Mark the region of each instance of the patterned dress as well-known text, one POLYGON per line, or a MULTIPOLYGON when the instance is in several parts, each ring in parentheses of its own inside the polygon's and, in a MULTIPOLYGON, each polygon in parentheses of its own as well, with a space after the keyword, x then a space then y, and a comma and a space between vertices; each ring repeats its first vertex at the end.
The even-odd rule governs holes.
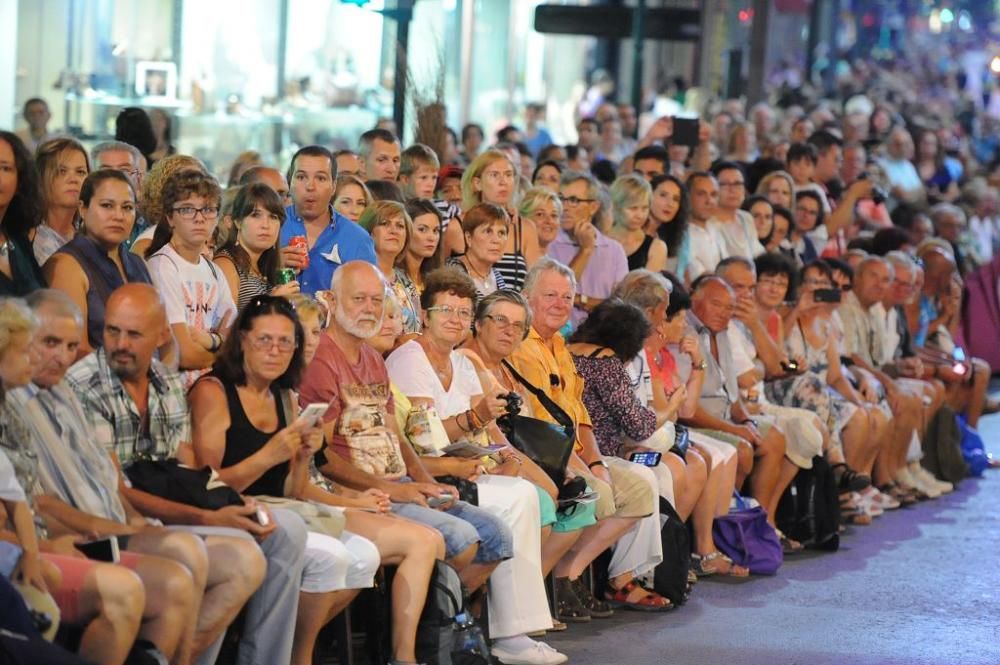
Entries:
POLYGON ((640 402, 625 364, 616 357, 594 357, 573 355, 573 359, 578 372, 584 381, 583 402, 591 418, 595 438, 602 455, 618 456, 622 448, 624 435, 635 441, 647 440, 657 430, 656 413, 640 402))

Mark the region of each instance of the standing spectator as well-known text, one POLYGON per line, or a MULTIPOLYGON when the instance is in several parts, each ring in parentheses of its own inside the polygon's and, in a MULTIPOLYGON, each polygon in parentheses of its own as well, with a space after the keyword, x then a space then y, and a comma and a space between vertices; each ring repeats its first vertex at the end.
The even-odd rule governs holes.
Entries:
POLYGON ((89 159, 83 146, 73 138, 57 138, 42 144, 36 152, 36 164, 41 180, 42 222, 36 229, 33 244, 35 259, 40 266, 63 245, 73 239, 79 212, 79 197, 82 184, 90 170, 89 159))
POLYGON ((329 287, 333 275, 340 265, 355 258, 375 264, 376 260, 373 244, 369 234, 333 209, 332 202, 336 172, 334 158, 328 150, 320 146, 305 146, 294 155, 289 169, 293 204, 286 209, 286 222, 281 226, 280 240, 283 262, 286 266, 299 270, 299 285, 302 292, 311 295, 318 291, 329 287), (305 246, 288 247, 292 237, 306 237, 305 246))
POLYGON ((398 138, 391 132, 385 129, 372 129, 362 134, 359 140, 358 154, 362 161, 361 176, 364 180, 386 180, 394 183, 399 175, 401 156, 401 148, 398 138))
POLYGON ((657 236, 666 244, 667 252, 666 269, 672 273, 683 277, 687 271, 690 259, 690 238, 688 232, 688 220, 690 213, 690 208, 687 188, 677 176, 670 174, 654 177, 650 184, 652 192, 649 221, 647 225, 647 232, 657 236))
POLYGON ((667 246, 659 237, 648 235, 645 231, 649 216, 651 193, 650 187, 642 177, 634 174, 630 174, 619 177, 613 184, 610 190, 613 213, 613 224, 607 236, 621 244, 626 254, 629 270, 645 268, 655 272, 665 269, 667 256, 667 246))
POLYGON ((48 130, 48 124, 51 118, 51 113, 47 103, 43 98, 34 97, 27 100, 23 105, 22 116, 29 126, 17 131, 17 137, 22 141, 29 152, 33 153, 37 150, 38 146, 54 137, 48 130))
POLYGON ((537 102, 526 103, 524 115, 525 127, 522 139, 536 158, 541 159, 538 153, 545 147, 553 143, 553 138, 544 125, 545 117, 545 105, 537 102))
POLYGON ((20 139, 12 132, 0 131, 0 233, 2 237, 0 244, 0 295, 24 295, 45 285, 45 281, 34 255, 31 239, 31 235, 41 221, 40 198, 38 175, 33 159, 20 139))

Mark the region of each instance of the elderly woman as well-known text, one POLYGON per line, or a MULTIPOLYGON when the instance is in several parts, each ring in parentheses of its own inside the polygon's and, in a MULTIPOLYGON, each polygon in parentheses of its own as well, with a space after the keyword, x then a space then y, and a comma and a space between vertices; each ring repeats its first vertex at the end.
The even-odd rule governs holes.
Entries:
POLYGON ((35 157, 37 168, 41 181, 42 222, 36 229, 33 241, 34 254, 38 265, 43 265, 51 255, 75 236, 79 212, 79 196, 83 182, 90 170, 89 160, 85 148, 77 141, 66 136, 47 141, 38 147, 35 157))
POLYGON ((123 244, 131 232, 136 217, 136 198, 130 180, 118 170, 102 169, 88 175, 83 182, 80 193, 80 213, 83 221, 81 233, 57 251, 45 264, 44 273, 51 287, 67 293, 80 310, 86 323, 87 336, 79 346, 78 357, 82 357, 103 344, 104 306, 112 291, 127 282, 153 283, 143 260, 126 250, 123 244))
MULTIPOLYGON (((510 227, 497 268, 509 288, 520 290, 527 272, 541 254, 536 230, 533 221, 520 217, 516 208, 518 169, 508 155, 500 150, 490 149, 477 156, 465 171, 462 178, 463 210, 466 216, 476 204, 485 203, 494 204, 506 211, 510 219, 510 227)), ((463 231, 467 234, 468 230, 463 226, 463 231)))
POLYGON ((298 292, 298 283, 294 280, 287 283, 280 283, 279 274, 281 259, 277 244, 280 227, 286 216, 281 200, 271 187, 263 183, 253 183, 239 189, 232 204, 233 225, 236 231, 228 242, 215 253, 215 262, 225 277, 238 309, 242 309, 253 297, 268 293, 279 296, 286 296, 298 292))
POLYGON ((353 222, 357 223, 365 209, 373 203, 374 199, 368 188, 362 180, 354 175, 345 174, 337 177, 333 197, 333 206, 335 211, 353 222))
POLYGON ((558 194, 558 182, 553 190, 546 187, 535 187, 528 190, 522 198, 518 212, 522 217, 530 219, 535 223, 541 255, 545 253, 549 245, 555 238, 559 231, 562 212, 562 204, 558 194))
POLYGON ((503 257, 503 249, 509 235, 510 225, 510 218, 505 209, 497 205, 489 203, 479 203, 466 211, 461 221, 464 234, 466 251, 464 255, 450 259, 447 265, 459 268, 469 275, 476 287, 479 297, 483 297, 498 290, 511 288, 497 266, 503 257))
MULTIPOLYGON (((467 355, 454 349, 467 337, 477 296, 476 287, 468 276, 457 270, 445 268, 428 275, 421 301, 424 332, 421 336, 400 346, 385 360, 390 379, 414 406, 433 406, 441 419, 443 428, 451 441, 482 441, 481 433, 488 429, 496 418, 507 411, 506 395, 497 385, 483 386, 473 363, 467 355)), ((490 602, 490 633, 497 641, 493 653, 503 661, 530 663, 562 663, 567 658, 543 643, 531 640, 526 633, 552 627, 544 586, 540 556, 541 512, 538 493, 533 484, 520 478, 491 474, 477 478, 480 506, 504 518, 514 533, 514 557, 509 563, 501 564, 492 575, 490 602)), ((519 466, 521 461, 503 463, 519 466)))
POLYGON ((397 266, 407 250, 412 234, 412 221, 403 205, 395 201, 383 200, 374 203, 365 209, 358 221, 359 225, 370 233, 373 239, 378 266, 382 272, 391 290, 399 300, 404 316, 404 331, 409 334, 418 333, 420 329, 420 315, 419 294, 411 278, 403 268, 397 266))
POLYGON ((405 208, 412 221, 412 231, 405 251, 397 261, 398 267, 403 270, 415 287, 418 294, 422 292, 425 275, 443 265, 442 220, 441 212, 430 199, 413 198, 406 201, 405 208))
POLYGON ((648 183, 640 175, 628 174, 617 178, 609 190, 612 204, 613 224, 608 234, 610 238, 619 242, 625 251, 629 269, 645 268, 657 272, 665 268, 667 257, 667 246, 661 238, 646 234, 645 230, 648 221, 652 191, 648 183))

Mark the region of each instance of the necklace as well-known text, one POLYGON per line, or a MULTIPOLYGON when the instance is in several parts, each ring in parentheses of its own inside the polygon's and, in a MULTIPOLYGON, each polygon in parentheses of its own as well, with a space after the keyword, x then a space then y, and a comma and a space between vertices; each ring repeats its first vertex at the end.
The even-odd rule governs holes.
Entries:
POLYGON ((487 276, 490 270, 485 271, 481 273, 473 267, 472 261, 468 257, 464 257, 464 261, 467 267, 469 272, 473 277, 485 282, 488 278, 487 276))

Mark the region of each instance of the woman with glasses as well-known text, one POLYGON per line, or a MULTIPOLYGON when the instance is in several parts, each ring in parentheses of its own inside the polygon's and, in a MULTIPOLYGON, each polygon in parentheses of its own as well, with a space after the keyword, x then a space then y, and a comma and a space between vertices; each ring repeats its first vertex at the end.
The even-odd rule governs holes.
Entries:
POLYGON ((230 287, 220 269, 203 256, 203 251, 213 232, 219 215, 221 191, 217 182, 212 176, 192 171, 182 171, 173 175, 164 186, 161 200, 166 215, 158 222, 152 241, 146 251, 147 264, 154 283, 163 299, 168 321, 179 350, 179 368, 184 371, 185 382, 188 387, 211 366, 236 313, 236 308, 230 287))
POLYGON ((67 293, 80 310, 86 323, 87 337, 80 342, 77 357, 83 357, 103 344, 104 306, 109 296, 117 288, 128 282, 153 283, 144 261, 126 249, 123 243, 129 237, 136 218, 136 196, 130 180, 118 170, 102 169, 89 174, 83 182, 80 194, 81 233, 57 251, 45 264, 44 272, 50 286, 67 293))
MULTIPOLYGON (((540 255, 537 232, 533 221, 520 217, 516 207, 516 196, 518 188, 517 169, 509 156, 501 151, 491 148, 475 158, 462 176, 463 208, 465 216, 478 204, 486 203, 498 206, 506 212, 509 218, 509 233, 505 239, 502 254, 496 266, 508 288, 520 290, 528 270, 540 255)), ((463 224, 463 230, 467 236, 468 231, 463 224)))
POLYGON ((286 283, 280 281, 281 259, 277 244, 280 227, 285 218, 285 212, 281 200, 271 187, 263 183, 252 183, 239 189, 232 204, 232 216, 235 233, 215 254, 214 262, 225 277, 238 309, 242 309, 253 297, 268 293, 279 296, 287 296, 298 292, 298 283, 294 279, 286 283))
POLYGON ((794 222, 789 231, 786 246, 791 252, 798 268, 801 268, 819 258, 819 252, 813 238, 814 232, 823 225, 825 218, 822 199, 819 194, 811 190, 802 190, 795 195, 794 222))
POLYGON ((667 254, 665 268, 675 274, 683 276, 686 272, 690 256, 690 243, 687 231, 689 206, 686 186, 675 175, 656 175, 650 183, 652 194, 650 201, 649 219, 646 226, 647 233, 654 235, 666 244, 667 254))
POLYGON ((479 203, 467 210, 461 220, 465 241, 466 252, 461 256, 451 258, 447 264, 465 272, 472 280, 476 287, 479 297, 484 297, 496 291, 511 288, 499 269, 499 265, 504 255, 504 248, 510 233, 510 217, 504 208, 490 203, 479 203))
MULTIPOLYGON (((504 392, 497 384, 482 385, 473 360, 456 348, 467 338, 473 318, 478 291, 469 276, 454 268, 445 268, 429 274, 422 297, 423 335, 396 348, 385 361, 393 384, 414 407, 433 406, 450 441, 483 444, 493 442, 507 444, 494 421, 508 410, 504 392)), ((500 516, 513 532, 514 553, 511 560, 500 565, 492 574, 493 583, 488 597, 491 636, 496 640, 493 654, 505 662, 552 664, 564 663, 567 658, 544 643, 531 640, 527 632, 552 628, 540 562, 541 508, 539 493, 534 484, 515 476, 525 461, 508 446, 497 451, 502 463, 488 474, 472 473, 478 488, 480 507, 500 516)), ((555 493, 555 487, 544 477, 550 499, 555 493)))

